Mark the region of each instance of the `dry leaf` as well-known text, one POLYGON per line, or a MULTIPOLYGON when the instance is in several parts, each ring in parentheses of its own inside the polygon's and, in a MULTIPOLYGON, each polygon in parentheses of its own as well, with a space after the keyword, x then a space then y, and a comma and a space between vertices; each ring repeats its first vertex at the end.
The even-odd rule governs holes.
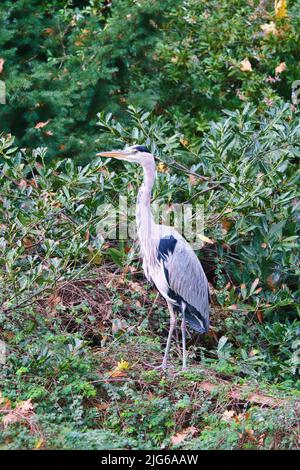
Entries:
POLYGON ((5 410, 6 409, 10 409, 11 407, 11 403, 9 399, 5 397, 3 397, 1 391, 0 393, 0 402, 1 408, 5 410))
POLYGON ((284 71, 286 70, 286 64, 285 62, 281 62, 275 69, 275 73, 276 75, 280 74, 284 71))
POLYGON ((278 19, 282 19, 288 16, 287 13, 287 0, 275 0, 274 6, 275 14, 275 18, 278 19))
POLYGON ((242 93, 240 89, 237 89, 236 92, 236 94, 240 100, 244 101, 246 100, 246 96, 242 93))
POLYGON ((165 163, 161 162, 159 162, 157 166, 157 168, 159 172, 163 172, 163 173, 167 171, 167 167, 166 167, 165 163))
POLYGON ((102 411, 106 411, 109 407, 109 404, 107 403, 103 403, 101 404, 95 404, 95 406, 98 410, 102 411))
POLYGON ((187 437, 191 437, 195 435, 198 431, 198 430, 196 427, 192 426, 189 427, 184 429, 180 432, 175 435, 176 436, 171 437, 171 444, 174 446, 176 446, 182 443, 187 437))
POLYGON ((254 430, 250 429, 247 430, 246 428, 246 431, 245 431, 250 441, 255 442, 256 442, 256 439, 254 435, 254 430))
POLYGON ((110 373, 109 374, 110 377, 113 378, 126 377, 127 373, 125 372, 119 371, 115 370, 117 371, 113 371, 110 373))
POLYGON ((44 445, 44 440, 42 437, 41 440, 40 438, 35 446, 35 449, 38 450, 44 445))
POLYGON ((25 248, 28 249, 30 249, 35 246, 36 240, 33 236, 27 235, 22 239, 22 243, 25 248))
POLYGON ((240 66, 240 70, 246 72, 252 71, 252 67, 250 62, 248 58, 245 58, 242 62, 241 60, 240 66))
POLYGON ((256 288, 259 283, 259 278, 256 278, 253 282, 251 286, 250 293, 251 291, 251 293, 255 291, 256 288))
POLYGON ((230 229, 232 225, 232 221, 230 221, 227 219, 221 219, 221 223, 222 227, 224 233, 227 233, 229 229, 230 229))
POLYGON ((234 310, 232 311, 238 310, 238 305, 237 304, 233 304, 229 306, 228 309, 229 310, 234 310))
POLYGON ((258 442, 259 446, 262 446, 264 444, 264 440, 266 436, 266 434, 263 434, 259 436, 259 438, 258 442))
POLYGON ((4 428, 8 427, 11 424, 18 422, 20 422, 31 417, 33 413, 33 405, 31 401, 31 399, 29 399, 18 404, 15 409, 11 409, 3 418, 2 421, 4 428))
POLYGON ((29 183, 32 187, 39 188, 39 186, 35 178, 33 178, 29 180, 29 183))
POLYGON ((2 423, 4 427, 4 429, 8 427, 10 424, 14 424, 15 423, 22 420, 23 419, 17 416, 17 415, 12 412, 10 413, 9 413, 2 418, 2 423))
POLYGON ((45 28, 43 32, 46 34, 51 35, 54 33, 53 29, 49 27, 47 28, 45 28))
POLYGON ((3 67, 5 62, 3 58, 0 58, 0 73, 4 72, 3 71, 3 67))
POLYGON ((60 304, 61 300, 61 297, 55 293, 49 297, 47 302, 49 306, 50 306, 52 310, 54 310, 56 306, 60 304))
POLYGON ((223 421, 230 422, 234 416, 235 414, 236 413, 232 410, 225 410, 222 416, 221 420, 223 421))
POLYGON ((36 129, 39 129, 44 127, 51 121, 49 120, 45 121, 47 122, 38 122, 35 126, 36 129))
POLYGON ((272 274, 267 277, 267 284, 268 286, 273 292, 276 291, 277 287, 277 283, 275 277, 274 278, 272 274))
POLYGON ((261 310, 257 310, 256 314, 258 319, 259 323, 263 323, 264 319, 263 318, 263 314, 261 310))
POLYGON ((253 357, 258 354, 259 354, 259 350, 255 349, 251 349, 249 352, 249 357, 253 357))
POLYGON ((257 294, 261 292, 262 291, 262 287, 260 287, 254 291, 253 294, 257 294))
POLYGON ((143 287, 140 283, 131 281, 128 282, 128 283, 131 290, 135 292, 137 292, 143 294, 145 293, 145 291, 143 287))
POLYGON ((215 242, 204 235, 200 234, 197 234, 197 235, 200 239, 201 240, 206 243, 212 244, 216 243, 215 242))
POLYGON ((17 186, 21 189, 23 189, 27 187, 27 181, 25 179, 21 179, 20 182, 17 183, 17 186))
POLYGON ((123 377, 127 375, 127 369, 130 367, 128 362, 122 359, 117 365, 115 369, 111 372, 109 373, 110 377, 123 377))
MULTIPOLYGON (((260 404, 274 408, 279 406, 283 406, 286 402, 282 399, 276 399, 272 397, 266 396, 259 393, 249 393, 246 386, 237 386, 236 390, 231 390, 229 393, 229 397, 240 402, 244 401, 252 403, 260 404)), ((198 383, 198 387, 207 392, 212 393, 217 390, 219 385, 206 381, 198 383)))
POLYGON ((29 399, 27 400, 22 402, 17 406, 16 410, 20 413, 24 415, 26 415, 32 412, 33 410, 33 405, 31 399, 29 399))
POLYGON ((268 23, 261 25, 261 28, 265 35, 272 34, 275 36, 276 36, 278 35, 278 31, 274 22, 272 21, 269 23, 268 23))
POLYGON ((194 175, 189 175, 189 182, 191 186, 195 186, 196 185, 198 180, 196 176, 194 175))

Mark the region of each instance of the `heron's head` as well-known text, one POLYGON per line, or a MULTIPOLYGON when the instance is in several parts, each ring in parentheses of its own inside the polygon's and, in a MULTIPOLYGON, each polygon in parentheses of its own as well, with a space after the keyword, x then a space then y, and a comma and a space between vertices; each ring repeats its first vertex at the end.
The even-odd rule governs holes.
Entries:
POLYGON ((96 155, 109 158, 113 158, 143 165, 148 162, 153 160, 153 156, 146 146, 135 145, 126 148, 122 150, 113 150, 106 152, 100 152, 96 155))

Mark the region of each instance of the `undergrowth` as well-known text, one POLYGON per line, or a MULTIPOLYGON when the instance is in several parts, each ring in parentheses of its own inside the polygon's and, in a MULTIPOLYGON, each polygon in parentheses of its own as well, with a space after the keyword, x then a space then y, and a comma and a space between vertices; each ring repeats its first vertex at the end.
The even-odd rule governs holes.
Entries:
POLYGON ((181 136, 172 133, 170 123, 133 108, 129 110, 130 125, 123 127, 110 116, 98 118, 103 131, 109 133, 115 145, 121 146, 125 143, 148 143, 161 161, 154 198, 160 202, 195 200, 203 204, 207 215, 206 235, 209 240, 198 253, 210 281, 212 298, 211 327, 209 335, 199 336, 190 332, 188 337, 189 371, 180 373, 180 332, 172 346, 170 368, 166 376, 153 368, 161 363, 168 327, 168 315, 164 301, 144 279, 134 241, 117 241, 99 236, 111 207, 121 193, 133 202, 141 176, 139 172, 129 167, 124 170, 95 159, 90 165, 79 167, 69 160, 47 162, 47 149, 23 150, 14 147, 12 136, 1 135, 0 212, 0 336, 6 347, 6 362, 0 366, 1 448, 76 449, 132 448, 137 449, 183 448, 188 449, 290 449, 299 446, 299 366, 298 275, 299 171, 296 160, 299 153, 299 118, 286 105, 262 115, 247 105, 243 111, 227 112, 220 122, 213 124, 201 142, 186 149, 181 142, 181 136), (188 162, 191 155, 197 163, 191 166, 188 162))

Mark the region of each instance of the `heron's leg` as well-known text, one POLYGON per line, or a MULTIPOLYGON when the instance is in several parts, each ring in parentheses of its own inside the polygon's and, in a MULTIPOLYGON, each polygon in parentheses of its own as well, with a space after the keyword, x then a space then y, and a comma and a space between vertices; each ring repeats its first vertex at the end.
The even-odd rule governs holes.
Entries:
POLYGON ((187 369, 187 362, 186 343, 186 325, 185 310, 185 306, 183 306, 182 313, 182 321, 181 325, 182 339, 182 369, 183 371, 187 369))
POLYGON ((162 365, 162 369, 166 369, 167 368, 167 364, 169 352, 171 344, 171 342, 175 326, 176 326, 176 316, 172 304, 168 303, 168 306, 170 314, 170 327, 166 346, 163 360, 162 365))

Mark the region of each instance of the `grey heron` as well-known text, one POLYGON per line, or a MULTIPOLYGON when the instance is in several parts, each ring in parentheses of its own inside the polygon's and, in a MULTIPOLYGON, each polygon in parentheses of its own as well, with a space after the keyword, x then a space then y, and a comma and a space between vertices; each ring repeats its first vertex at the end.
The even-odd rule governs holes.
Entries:
POLYGON ((186 370, 186 322, 195 330, 200 333, 207 333, 209 326, 209 289, 207 279, 200 262, 192 248, 182 236, 172 227, 164 225, 157 225, 154 221, 151 209, 151 194, 155 179, 156 171, 154 157, 145 146, 135 145, 124 149, 97 153, 98 156, 114 158, 141 165, 144 173, 143 185, 139 188, 136 210, 136 218, 137 230, 143 262, 143 269, 148 280, 154 284, 167 303, 170 315, 170 326, 163 361, 161 367, 166 370, 171 341, 176 325, 176 313, 181 314, 182 350, 182 369, 186 370))

